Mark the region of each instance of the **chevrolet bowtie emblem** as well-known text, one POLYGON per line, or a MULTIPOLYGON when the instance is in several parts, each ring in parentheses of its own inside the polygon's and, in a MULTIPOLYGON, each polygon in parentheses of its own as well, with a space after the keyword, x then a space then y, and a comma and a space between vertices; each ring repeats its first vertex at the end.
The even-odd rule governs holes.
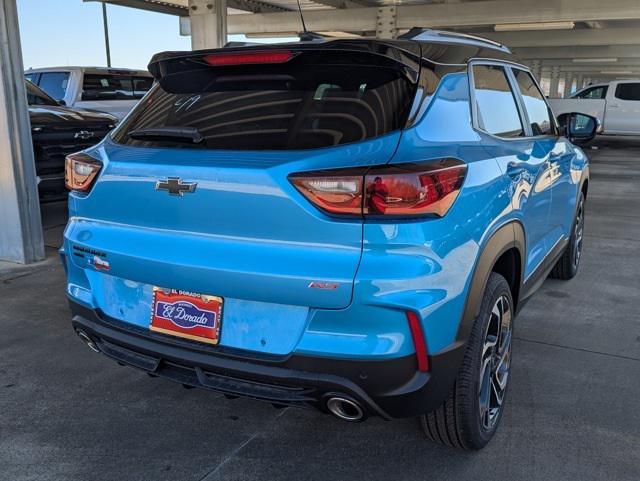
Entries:
POLYGON ((165 180, 160 180, 156 182, 155 190, 164 190, 168 191, 170 195, 183 196, 184 193, 193 193, 196 189, 198 183, 192 182, 182 182, 180 178, 176 177, 169 177, 165 180))
POLYGON ((74 136, 75 139, 79 139, 86 140, 91 138, 94 137, 94 132, 91 132, 86 130, 82 130, 80 131, 75 133, 74 136))

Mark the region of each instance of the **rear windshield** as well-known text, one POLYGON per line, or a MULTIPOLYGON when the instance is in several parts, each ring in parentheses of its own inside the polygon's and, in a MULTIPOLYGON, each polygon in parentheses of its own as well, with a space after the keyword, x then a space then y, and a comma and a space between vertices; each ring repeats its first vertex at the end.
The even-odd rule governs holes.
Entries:
POLYGON ((146 76, 136 76, 104 73, 106 74, 85 74, 83 80, 82 100, 123 100, 140 99, 151 87, 153 83, 153 78, 146 76))
POLYGON ((400 70, 380 65, 332 65, 328 62, 320 64, 295 59, 283 65, 258 65, 208 68, 204 80, 202 70, 181 79, 172 78, 171 84, 180 85, 181 93, 169 93, 157 84, 113 135, 114 141, 128 145, 241 150, 284 150, 321 148, 366 140, 400 129, 406 120, 414 92, 414 85, 400 70), (197 143, 185 139, 157 138, 134 139, 130 134, 135 131, 184 127, 196 130, 203 139, 197 143), (193 87, 184 87, 191 82, 193 87))

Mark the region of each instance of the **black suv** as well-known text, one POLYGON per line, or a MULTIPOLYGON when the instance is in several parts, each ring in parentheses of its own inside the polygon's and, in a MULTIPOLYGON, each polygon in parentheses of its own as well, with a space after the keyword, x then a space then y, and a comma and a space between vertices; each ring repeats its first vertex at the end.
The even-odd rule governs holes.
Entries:
POLYGON ((117 118, 107 113, 69 108, 61 105, 43 91, 30 82, 26 81, 27 96, 31 125, 36 171, 38 178, 38 189, 41 202, 48 202, 65 199, 67 194, 64 179, 64 162, 67 154, 85 149, 99 142, 117 124, 117 118))

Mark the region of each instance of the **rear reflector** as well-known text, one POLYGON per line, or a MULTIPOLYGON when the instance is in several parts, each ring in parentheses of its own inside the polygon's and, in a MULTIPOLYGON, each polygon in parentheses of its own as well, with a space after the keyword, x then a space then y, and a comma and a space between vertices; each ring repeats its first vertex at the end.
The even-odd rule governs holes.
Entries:
POLYGON ((65 157, 65 184, 67 189, 75 191, 84 192, 89 190, 102 167, 102 162, 84 153, 74 153, 65 157))
POLYGON ((331 214, 342 215, 361 215, 368 218, 389 217, 417 217, 430 216, 443 217, 456 199, 464 181, 467 170, 467 165, 456 159, 439 159, 419 164, 400 164, 364 169, 339 169, 331 171, 301 173, 290 176, 290 180, 299 191, 317 207, 331 214))
POLYGON ((422 372, 429 372, 429 363, 427 349, 422 326, 419 318, 415 312, 411 311, 407 311, 407 317, 416 353, 416 358, 418 366, 418 370, 422 372))
POLYGON ((245 52, 229 53, 219 53, 207 55, 202 58, 208 65, 217 66, 240 65, 247 64, 265 64, 269 63, 276 64, 284 63, 290 60, 294 55, 291 51, 281 50, 276 50, 272 51, 245 52))

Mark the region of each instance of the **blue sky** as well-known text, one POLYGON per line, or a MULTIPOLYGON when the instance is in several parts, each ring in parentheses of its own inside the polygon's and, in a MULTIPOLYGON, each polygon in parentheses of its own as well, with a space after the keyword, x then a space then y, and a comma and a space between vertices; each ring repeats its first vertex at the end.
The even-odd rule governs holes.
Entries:
MULTIPOLYGON (((25 68, 68 65, 106 65, 101 7, 100 2, 84 2, 80 0, 17 0, 24 64, 25 68)), ((112 5, 108 5, 109 27, 112 63, 113 67, 145 68, 154 53, 166 50, 190 50, 190 38, 179 36, 179 17, 112 5)), ((232 36, 231 39, 240 39, 244 37, 232 36)))
MULTIPOLYGON (((24 63, 25 68, 64 65, 106 65, 106 60, 102 22, 101 5, 97 2, 84 2, 80 0, 17 0, 24 63)), ((144 68, 154 53, 164 50, 173 50, 190 49, 190 38, 179 36, 179 21, 177 17, 112 5, 108 5, 109 27, 112 65, 118 67, 144 68)))

